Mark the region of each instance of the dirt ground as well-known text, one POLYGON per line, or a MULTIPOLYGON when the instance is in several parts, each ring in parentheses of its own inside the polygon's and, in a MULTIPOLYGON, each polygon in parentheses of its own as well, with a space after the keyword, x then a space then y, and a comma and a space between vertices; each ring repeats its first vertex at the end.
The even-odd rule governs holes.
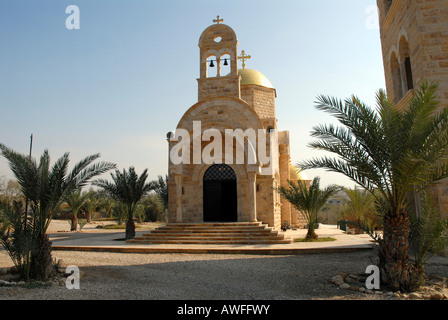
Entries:
MULTIPOLYGON (((408 296, 395 297, 387 294, 387 289, 382 290, 382 294, 369 294, 342 289, 330 282, 330 278, 339 273, 356 274, 364 273, 367 266, 372 264, 376 257, 374 250, 356 252, 311 254, 301 255, 255 255, 233 254, 144 254, 72 251, 53 251, 53 258, 62 261, 62 268, 72 265, 77 266, 81 272, 80 289, 69 290, 65 285, 55 285, 30 288, 15 286, 0 286, 0 300, 171 300, 332 300, 395 300, 412 299, 408 296)), ((427 265, 426 270, 431 279, 448 279, 448 258, 441 258, 427 265)), ((4 249, 0 249, 0 268, 13 266, 11 260, 4 249)), ((60 232, 65 230, 65 222, 61 221, 51 225, 50 232, 60 232)), ((83 232, 96 232, 98 223, 84 226, 83 232)), ((147 224, 145 228, 156 228, 156 224, 147 224)))

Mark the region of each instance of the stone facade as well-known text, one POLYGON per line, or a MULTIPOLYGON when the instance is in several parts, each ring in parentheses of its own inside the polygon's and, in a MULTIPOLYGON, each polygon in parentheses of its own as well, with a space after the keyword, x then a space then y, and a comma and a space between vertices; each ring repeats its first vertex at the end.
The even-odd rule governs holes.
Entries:
POLYGON ((448 105, 448 2, 444 0, 414 0, 410 1, 404 0, 377 0, 380 16, 380 26, 383 57, 388 95, 397 103, 411 93, 413 89, 423 80, 434 81, 438 82, 440 86, 440 97, 442 105, 448 105))
POLYGON ((274 119, 275 121, 275 101, 276 95, 275 90, 261 86, 255 85, 244 85, 241 89, 241 95, 242 99, 246 101, 257 113, 261 119, 269 119, 272 121, 270 125, 275 126, 274 119))
MULTIPOLYGON (((387 94, 396 103, 404 108, 413 94, 413 90, 423 80, 434 81, 439 84, 439 98, 442 106, 448 106, 448 0, 377 0, 385 75, 387 94)), ((434 197, 442 213, 448 216, 448 181, 441 181, 433 190, 434 197)))
MULTIPOLYGON (((271 129, 277 129, 277 120, 275 114, 275 105, 276 91, 262 74, 254 70, 238 70, 238 57, 237 53, 238 41, 235 33, 229 26, 219 23, 206 28, 199 39, 200 57, 200 77, 198 81, 198 102, 187 110, 178 123, 176 133, 168 137, 170 155, 183 139, 177 134, 181 129, 188 133, 191 139, 187 141, 188 156, 180 163, 174 163, 170 156, 168 185, 169 191, 169 203, 168 222, 200 223, 209 220, 206 203, 211 200, 205 198, 212 194, 217 204, 227 208, 226 197, 231 201, 233 191, 236 190, 236 214, 232 221, 239 222, 259 221, 279 230, 283 222, 303 221, 296 216, 300 214, 281 198, 274 188, 285 185, 290 176, 289 132, 282 131, 271 137, 270 133, 271 129), (207 189, 211 185, 205 179, 209 169, 214 170, 219 174, 218 170, 231 171, 234 178, 226 182, 219 180, 211 184, 217 191, 207 189), (220 134, 222 145, 218 152, 214 149, 212 162, 205 161, 201 155, 216 142, 217 137, 209 138, 203 137, 208 129, 220 134), (272 159, 269 164, 259 161, 258 156, 256 163, 249 161, 254 155, 258 155, 258 148, 265 145, 267 150, 266 155, 272 159), (255 140, 251 140, 245 135, 242 140, 226 132, 230 129, 245 133, 251 130, 263 133, 256 136, 255 140), (230 64, 230 73, 223 75, 221 71, 224 57, 228 57, 226 63, 230 64), (216 76, 210 76, 207 71, 212 63, 217 69, 216 76), (244 161, 238 161, 238 153, 241 149, 244 161), (216 167, 223 162, 227 167, 216 167)), ((227 222, 226 212, 219 216, 227 222)))

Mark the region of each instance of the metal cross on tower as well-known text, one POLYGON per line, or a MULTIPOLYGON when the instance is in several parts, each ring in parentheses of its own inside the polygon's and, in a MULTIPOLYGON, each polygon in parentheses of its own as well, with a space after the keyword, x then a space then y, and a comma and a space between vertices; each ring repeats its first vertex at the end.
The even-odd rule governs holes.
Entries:
POLYGON ((239 61, 240 60, 242 60, 242 68, 245 69, 245 61, 252 58, 251 57, 250 55, 246 55, 245 51, 243 49, 240 56, 238 56, 239 61))

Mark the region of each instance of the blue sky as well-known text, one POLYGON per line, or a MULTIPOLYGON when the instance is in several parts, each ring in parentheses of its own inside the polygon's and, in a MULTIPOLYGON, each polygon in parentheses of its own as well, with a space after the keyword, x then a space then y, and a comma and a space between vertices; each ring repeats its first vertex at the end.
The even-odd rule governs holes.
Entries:
MULTIPOLYGON (((244 50, 252 56, 246 67, 260 71, 271 81, 277 91, 276 108, 279 130, 290 130, 292 163, 320 155, 306 145, 312 140, 309 134, 313 126, 334 121, 313 106, 317 96, 323 94, 344 98, 354 94, 370 105, 374 105, 376 90, 385 88, 379 29, 368 24, 377 17, 371 11, 377 0, 279 0, 275 1, 255 0, 238 1, 168 0, 5 0, 0 3, 0 142, 20 152, 29 153, 30 134, 34 134, 33 156, 38 156, 47 148, 54 161, 68 150, 73 163, 88 155, 99 152, 104 160, 116 163, 120 169, 134 165, 139 172, 148 167, 151 179, 166 173, 168 157, 165 136, 168 131, 173 131, 184 112, 197 102, 197 79, 199 75, 199 49, 197 45, 201 33, 219 15, 235 30, 239 41, 239 51, 244 50), (65 23, 68 15, 65 11, 68 5, 77 5, 80 11, 80 30, 67 30, 65 23)), ((320 170, 306 171, 308 178, 321 175, 323 184, 336 183, 348 186, 354 185, 339 174, 329 174, 320 170)), ((0 176, 13 178, 5 159, 0 158, 0 176)))

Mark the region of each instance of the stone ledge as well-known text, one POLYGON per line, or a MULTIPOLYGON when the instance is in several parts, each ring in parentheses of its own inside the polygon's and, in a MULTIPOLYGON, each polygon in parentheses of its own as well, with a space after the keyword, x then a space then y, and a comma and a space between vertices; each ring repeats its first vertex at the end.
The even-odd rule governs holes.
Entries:
POLYGON ((208 248, 205 247, 189 248, 179 246, 175 248, 161 247, 158 248, 154 247, 127 247, 85 246, 52 246, 52 250, 67 251, 78 251, 101 252, 135 253, 179 253, 202 254, 242 254, 265 255, 299 255, 306 254, 355 252, 358 251, 372 250, 372 246, 343 247, 321 248, 286 248, 282 249, 276 248, 262 248, 258 249, 250 248, 219 248, 211 246, 208 248))

